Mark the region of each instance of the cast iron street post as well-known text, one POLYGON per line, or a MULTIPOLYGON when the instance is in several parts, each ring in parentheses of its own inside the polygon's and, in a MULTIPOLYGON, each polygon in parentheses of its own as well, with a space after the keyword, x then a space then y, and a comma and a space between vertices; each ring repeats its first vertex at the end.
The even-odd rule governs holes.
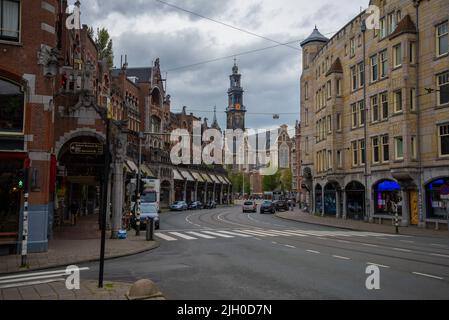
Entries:
POLYGON ((139 152, 138 167, 137 178, 136 187, 137 197, 136 201, 137 205, 136 212, 136 236, 140 236, 140 219, 141 207, 140 209, 141 203, 140 185, 141 177, 141 172, 142 152, 142 140, 144 136, 143 132, 139 132, 139 152))

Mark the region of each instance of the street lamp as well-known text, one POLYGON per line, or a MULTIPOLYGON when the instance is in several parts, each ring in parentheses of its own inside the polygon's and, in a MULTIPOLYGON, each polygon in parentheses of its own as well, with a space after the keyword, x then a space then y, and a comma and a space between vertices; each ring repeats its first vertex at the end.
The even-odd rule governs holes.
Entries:
POLYGON ((136 212, 136 236, 140 236, 140 219, 141 207, 140 209, 141 201, 140 186, 141 178, 141 174, 142 152, 142 140, 143 140, 145 136, 143 132, 139 132, 138 136, 139 140, 139 147, 138 168, 137 174, 136 189, 137 196, 136 201, 137 205, 136 212))

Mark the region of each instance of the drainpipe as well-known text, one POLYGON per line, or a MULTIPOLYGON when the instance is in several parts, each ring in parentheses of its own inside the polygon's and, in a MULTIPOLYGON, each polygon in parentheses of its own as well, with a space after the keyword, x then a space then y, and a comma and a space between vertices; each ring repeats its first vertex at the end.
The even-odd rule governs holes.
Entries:
POLYGON ((418 199, 419 221, 419 227, 425 227, 425 219, 423 209, 423 198, 422 181, 423 183, 422 175, 423 171, 422 164, 421 129, 421 119, 420 92, 420 77, 419 73, 420 61, 420 46, 419 11, 419 7, 421 0, 414 0, 414 4, 416 12, 416 27, 417 31, 416 44, 416 83, 415 94, 417 118, 417 143, 418 171, 418 199))
POLYGON ((366 25, 366 21, 362 19, 361 28, 363 39, 363 59, 364 77, 363 95, 364 107, 364 139, 365 143, 364 154, 365 162, 364 171, 365 193, 365 215, 364 219, 366 220, 368 219, 370 223, 374 220, 371 215, 370 206, 370 199, 368 193, 369 188, 368 185, 368 152, 367 154, 368 148, 368 134, 367 130, 368 118, 368 105, 366 99, 367 92, 366 91, 367 84, 366 77, 366 33, 367 28, 366 25))

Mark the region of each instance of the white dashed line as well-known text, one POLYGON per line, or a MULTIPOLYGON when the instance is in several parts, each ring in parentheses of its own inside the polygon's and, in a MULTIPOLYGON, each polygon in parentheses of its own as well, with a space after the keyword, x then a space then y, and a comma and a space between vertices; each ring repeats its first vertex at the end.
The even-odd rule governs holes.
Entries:
POLYGON ((190 240, 195 240, 198 238, 188 236, 178 232, 168 232, 171 234, 175 236, 179 237, 183 239, 190 240))
POLYGON ((444 278, 432 275, 422 273, 416 272, 412 272, 413 274, 422 276, 430 278, 438 279, 439 280, 443 280, 444 278))
POLYGON ((361 243, 362 245, 370 247, 378 247, 378 245, 371 244, 367 243, 361 243))
POLYGON ((406 240, 400 240, 400 242, 409 243, 414 243, 414 241, 406 240))
POLYGON ((431 255, 433 256, 440 257, 449 258, 449 255, 441 254, 432 253, 431 255))
POLYGON ((295 249, 297 248, 294 246, 289 245, 285 245, 285 247, 295 249))
POLYGON ((413 251, 411 250, 399 248, 392 248, 392 250, 404 252, 408 252, 409 253, 413 251))
POLYGON ((320 252, 319 251, 311 250, 306 250, 307 252, 315 254, 320 254, 320 252))
POLYGON ((350 258, 336 255, 333 255, 334 258, 344 260, 350 260, 350 258))
POLYGON ((372 265, 384 268, 390 268, 390 266, 380 264, 368 262, 367 264, 370 265, 372 265))
POLYGON ((277 245, 279 243, 275 242, 273 242, 271 243, 277 245))

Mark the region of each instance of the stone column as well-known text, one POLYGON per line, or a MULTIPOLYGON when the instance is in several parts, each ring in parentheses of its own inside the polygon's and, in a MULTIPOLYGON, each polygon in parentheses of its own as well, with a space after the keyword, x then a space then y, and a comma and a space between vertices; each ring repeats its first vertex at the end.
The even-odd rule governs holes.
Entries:
POLYGON ((204 204, 207 204, 207 197, 208 187, 208 183, 206 180, 205 184, 203 198, 204 198, 203 201, 204 204))
POLYGON ((227 200, 227 204, 230 205, 231 201, 231 193, 230 195, 231 191, 231 185, 228 185, 227 200))
POLYGON ((216 188, 216 184, 214 181, 213 189, 213 193, 211 201, 215 201, 216 188))
POLYGON ((167 205, 171 205, 175 200, 175 189, 174 182, 175 184, 174 180, 172 181, 171 182, 170 187, 169 204, 167 205))
POLYGON ((404 186, 402 189, 401 187, 402 205, 402 215, 401 226, 407 226, 409 225, 410 207, 410 203, 408 191, 404 186))
POLYGON ((342 190, 343 202, 342 214, 342 218, 346 220, 347 218, 347 194, 345 190, 342 190))
POLYGON ((324 216, 325 212, 325 208, 324 201, 325 197, 324 186, 322 190, 322 194, 321 199, 322 197, 321 204, 321 211, 322 211, 321 215, 324 216))
POLYGON ((194 199, 194 201, 198 201, 198 183, 200 182, 196 181, 195 184, 194 199))
POLYGON ((224 186, 225 185, 221 184, 220 195, 220 197, 219 201, 220 205, 223 205, 223 192, 224 186))
POLYGON ((118 231, 122 228, 123 202, 124 186, 123 175, 123 162, 117 160, 113 165, 113 191, 111 196, 112 198, 112 208, 111 231, 111 239, 117 239, 118 231))
POLYGON ((186 179, 184 182, 183 197, 183 201, 185 201, 186 203, 187 199, 187 183, 188 183, 186 179))

